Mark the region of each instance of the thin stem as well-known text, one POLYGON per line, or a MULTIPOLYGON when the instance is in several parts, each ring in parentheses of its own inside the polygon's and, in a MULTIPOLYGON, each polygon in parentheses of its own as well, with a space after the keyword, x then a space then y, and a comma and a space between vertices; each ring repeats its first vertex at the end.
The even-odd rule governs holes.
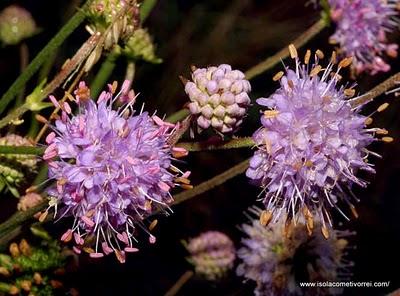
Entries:
POLYGON ((92 98, 97 98, 106 83, 113 72, 116 66, 116 62, 119 56, 119 53, 118 55, 114 49, 113 51, 109 53, 104 61, 101 66, 92 83, 90 87, 91 93, 92 98))
POLYGON ((387 79, 372 89, 364 94, 354 99, 351 103, 353 107, 355 107, 360 106, 372 101, 377 97, 391 89, 400 84, 400 72, 396 74, 387 79))
POLYGON ((144 22, 147 18, 156 4, 157 4, 157 0, 144 0, 142 4, 141 3, 140 12, 140 17, 142 22, 144 22))
MULTIPOLYGON (((23 42, 24 43, 21 43, 19 47, 20 63, 20 73, 22 74, 24 72, 28 65, 29 61, 29 50, 27 44, 23 42)), ((23 101, 24 96, 25 92, 25 85, 23 85, 20 90, 16 101, 15 106, 20 106, 23 101)))
MULTIPOLYGON (((267 58, 267 59, 249 69, 245 73, 246 78, 250 80, 255 77, 272 68, 282 60, 289 56, 289 50, 285 47, 272 56, 267 58)), ((302 47, 310 40, 323 30, 326 26, 326 22, 321 19, 313 25, 298 37, 291 43, 295 45, 298 48, 302 47)), ((189 111, 186 109, 182 109, 173 114, 169 116, 166 120, 173 123, 177 122, 188 115, 189 111)))
POLYGON ((47 200, 42 202, 36 206, 27 210, 28 211, 21 212, 17 212, 6 221, 1 224, 0 225, 0 246, 2 246, 6 243, 5 240, 6 239, 8 234, 18 227, 25 223, 32 218, 33 215, 40 211, 44 209, 48 206, 48 202, 47 200))
POLYGON ((32 155, 42 155, 45 149, 41 147, 27 146, 5 146, 1 145, 0 148, 0 153, 1 155, 6 154, 13 154, 32 155))
POLYGON ((90 0, 88 0, 84 6, 75 13, 75 14, 61 29, 50 41, 39 53, 32 61, 26 69, 23 74, 18 77, 18 78, 4 94, 0 100, 0 113, 2 113, 13 98, 17 95, 20 90, 26 83, 37 71, 44 62, 46 61, 53 51, 55 51, 74 30, 82 23, 85 18, 85 13, 84 11, 90 0))
POLYGON ((175 123, 183 119, 189 115, 190 113, 188 109, 184 109, 180 110, 167 117, 166 120, 168 122, 175 123))
POLYGON ((19 107, 13 110, 0 120, 0 128, 1 128, 11 123, 15 120, 21 117, 25 112, 29 111, 27 104, 24 104, 19 107))
POLYGON ((172 287, 168 290, 164 296, 175 296, 184 285, 191 279, 194 274, 193 271, 189 270, 184 273, 172 287))
POLYGON ((218 186, 222 184, 236 176, 242 173, 247 169, 250 160, 246 160, 236 165, 224 172, 196 186, 193 189, 182 192, 174 196, 174 205, 181 203, 191 198, 201 194, 218 186))
POLYGON ((245 138, 241 138, 233 139, 227 142, 217 142, 213 141, 195 142, 182 142, 177 144, 176 146, 185 148, 185 149, 189 151, 194 152, 209 150, 213 150, 234 149, 240 148, 251 147, 255 145, 255 144, 251 137, 243 137, 245 138))

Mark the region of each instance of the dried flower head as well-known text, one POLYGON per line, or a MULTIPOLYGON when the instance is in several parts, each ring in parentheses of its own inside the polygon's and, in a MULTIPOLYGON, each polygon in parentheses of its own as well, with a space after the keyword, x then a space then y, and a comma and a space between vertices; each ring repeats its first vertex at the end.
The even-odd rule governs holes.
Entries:
POLYGON ((339 45, 339 51, 342 56, 354 56, 353 67, 357 73, 364 72, 368 72, 372 74, 389 71, 390 67, 384 60, 385 55, 393 58, 397 57, 398 44, 389 43, 386 35, 397 28, 399 24, 397 18, 395 17, 398 13, 398 0, 329 0, 329 4, 331 8, 331 17, 337 26, 336 31, 331 37, 331 43, 339 45))
POLYGON ((1 42, 7 45, 14 45, 19 43, 23 40, 32 36, 37 33, 37 28, 36 24, 29 11, 23 8, 16 5, 10 5, 0 12, 0 42, 1 42))
POLYGON ((187 260, 194 265, 196 273, 201 276, 206 278, 208 280, 216 280, 226 275, 228 271, 233 268, 235 257, 235 250, 232 240, 226 235, 218 231, 207 231, 194 238, 190 239, 188 243, 185 246, 191 256, 187 260))
POLYGON ((199 68, 193 68, 192 81, 185 81, 185 91, 188 95, 191 101, 188 106, 191 113, 196 116, 199 132, 210 127, 219 133, 231 133, 236 131, 242 122, 250 103, 250 99, 248 95, 251 89, 250 83, 245 79, 245 75, 240 70, 232 70, 231 65, 222 64, 217 67, 199 68))
POLYGON ((137 1, 133 0, 94 0, 90 5, 88 12, 89 19, 91 20, 91 24, 86 28, 92 35, 95 32, 107 32, 105 40, 104 47, 106 50, 110 49, 113 45, 118 44, 120 39, 127 40, 135 32, 133 31, 139 27, 139 10, 137 1))
MULTIPOLYGON (((56 185, 47 191, 52 199, 50 203, 55 209, 60 218, 66 215, 71 215, 75 218, 72 227, 62 237, 63 242, 74 239, 76 244, 74 248, 77 253, 83 250, 89 253, 91 257, 96 258, 114 252, 120 262, 125 262, 125 252, 134 252, 138 250, 133 245, 135 229, 139 226, 147 232, 151 243, 155 243, 155 238, 147 229, 143 221, 146 216, 159 210, 166 209, 173 200, 169 190, 182 182, 182 188, 189 187, 188 172, 184 173, 171 164, 174 158, 187 155, 187 151, 181 148, 172 147, 169 140, 177 127, 145 112, 133 115, 133 100, 113 111, 112 106, 122 93, 126 93, 130 81, 125 81, 120 92, 112 98, 117 87, 116 83, 109 85, 109 92, 103 91, 96 103, 90 99, 83 100, 75 98, 79 105, 79 114, 73 115, 70 107, 66 102, 60 106, 63 110, 61 118, 55 122, 54 131, 47 136, 46 141, 48 145, 43 157, 49 164, 49 179, 56 181, 56 185), (94 249, 89 246, 94 242, 94 249), (60 204, 61 209, 56 204, 60 204)), ((60 105, 55 98, 50 97, 56 107, 60 105)), ((85 89, 81 83, 80 88, 85 89)))
MULTIPOLYGON (((373 164, 366 162, 370 154, 380 156, 365 148, 372 142, 378 140, 376 136, 388 134, 388 130, 376 128, 367 128, 373 119, 359 114, 361 106, 352 106, 351 102, 358 98, 348 99, 356 93, 352 87, 338 86, 339 74, 340 69, 351 64, 351 59, 347 58, 339 62, 336 71, 332 70, 335 65, 332 60, 324 70, 318 63, 318 54, 315 55, 315 64, 310 64, 311 51, 307 51, 304 65, 300 62, 295 47, 290 45, 291 55, 297 63, 294 71, 288 68, 279 75, 280 87, 268 98, 259 98, 257 103, 268 108, 261 116, 262 127, 254 133, 253 138, 258 148, 251 160, 246 175, 262 187, 265 192, 264 202, 270 221, 274 216, 276 221, 282 212, 287 214, 288 219, 296 219, 302 215, 307 219, 313 219, 314 214, 325 227, 326 221, 332 226, 329 210, 335 208, 347 219, 346 215, 339 208, 340 202, 349 205, 354 215, 357 216, 352 199, 358 201, 351 190, 353 183, 365 188, 368 183, 355 175, 360 170, 374 173, 373 164)), ((389 106, 386 102, 380 106, 376 112, 381 112, 389 106)), ((381 141, 390 142, 393 138, 384 136, 381 141)))
MULTIPOLYGON (((325 239, 321 233, 322 224, 316 221, 313 231, 309 234, 305 231, 308 227, 302 223, 285 225, 284 219, 280 219, 277 223, 264 227, 259 220, 250 218, 252 223, 242 225, 242 231, 248 236, 242 239, 242 247, 238 250, 237 255, 241 262, 237 269, 237 274, 258 283, 254 295, 327 295, 340 294, 342 289, 334 288, 312 288, 308 290, 300 287, 298 282, 308 282, 341 281, 348 280, 351 274, 350 269, 353 264, 345 259, 348 242, 347 237, 353 234, 349 231, 334 231, 329 239, 325 239)), ((261 215, 261 210, 255 207, 250 209, 250 214, 261 215)))
POLYGON ((101 33, 104 34, 104 42, 99 43, 90 54, 87 59, 84 66, 85 71, 88 72, 100 58, 104 48, 104 50, 108 51, 116 47, 120 41, 125 42, 131 37, 135 30, 139 28, 140 19, 139 8, 138 4, 136 0, 93 0, 90 5, 87 12, 90 24, 86 26, 87 31, 92 35, 101 33))
MULTIPOLYGON (((5 188, 9 190, 14 196, 18 197, 19 195, 18 190, 15 188, 22 184, 21 183, 27 179, 28 175, 36 170, 37 163, 37 159, 35 155, 13 154, 0 154, 0 158, 1 162, 0 167, 0 192, 5 188)), ((33 144, 27 139, 18 135, 13 134, 9 134, 5 136, 0 138, 0 145, 5 146, 33 146, 33 144)))

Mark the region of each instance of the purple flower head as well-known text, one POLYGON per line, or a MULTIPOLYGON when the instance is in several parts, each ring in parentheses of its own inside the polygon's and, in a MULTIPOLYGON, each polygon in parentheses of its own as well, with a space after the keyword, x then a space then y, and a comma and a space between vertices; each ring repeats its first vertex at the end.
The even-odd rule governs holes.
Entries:
POLYGON ((216 231, 207 231, 195 238, 189 240, 189 242, 185 245, 191 256, 187 260, 194 265, 197 274, 204 277, 209 280, 216 280, 224 276, 227 272, 233 268, 235 257, 235 249, 233 243, 229 237, 223 233, 216 231))
POLYGON ((331 42, 339 45, 342 56, 354 56, 353 66, 354 70, 358 73, 366 71, 372 74, 389 71, 390 67, 384 60, 385 54, 391 57, 397 57, 398 44, 388 43, 387 34, 398 27, 398 22, 395 17, 398 13, 397 9, 399 2, 398 0, 328 0, 331 7, 331 17, 337 26, 336 31, 331 37, 331 42))
MULTIPOLYGON (((307 234, 308 226, 301 222, 296 224, 292 223, 288 225, 282 217, 277 223, 271 224, 266 227, 262 225, 258 219, 251 220, 250 224, 243 224, 241 228, 246 237, 242 239, 242 247, 236 252, 240 262, 237 268, 237 275, 242 276, 257 283, 255 295, 259 296, 270 295, 288 296, 301 295, 328 295, 341 294, 342 289, 334 288, 318 288, 304 289, 299 286, 299 282, 307 282, 342 281, 349 280, 351 273, 350 269, 353 263, 346 260, 345 256, 348 243, 347 237, 354 235, 350 231, 338 230, 333 231, 329 239, 325 239, 320 230, 323 226, 319 221, 315 221, 314 230, 307 234)), ((250 209, 250 213, 257 216, 261 214, 261 210, 255 207, 250 209)))
MULTIPOLYGON (((74 250, 78 253, 94 239, 94 249, 89 249, 90 256, 95 258, 114 252, 121 262, 125 262, 125 252, 134 252, 138 250, 133 246, 135 231, 138 226, 147 232, 151 243, 155 242, 155 238, 148 230, 142 219, 158 210, 167 208, 172 201, 170 190, 181 182, 187 184, 190 172, 183 173, 171 163, 173 158, 186 155, 186 151, 181 148, 172 147, 169 141, 177 126, 163 121, 158 117, 144 112, 134 115, 133 100, 115 110, 111 109, 113 104, 121 95, 128 92, 129 82, 123 84, 121 92, 112 98, 117 85, 109 85, 110 92, 103 91, 96 103, 88 97, 90 91, 82 82, 75 98, 79 105, 79 113, 75 115, 71 114, 71 109, 67 103, 61 104, 62 116, 55 123, 54 131, 47 136, 46 141, 48 145, 43 158, 49 163, 49 179, 56 181, 56 185, 48 190, 48 194, 52 197, 51 202, 60 218, 69 215, 75 218, 72 227, 62 237, 62 241, 76 240, 74 250)), ((60 105, 55 98, 50 97, 56 107, 60 105)))
MULTIPOLYGON (((286 73, 280 72, 273 78, 280 81, 280 87, 268 98, 259 98, 257 103, 268 108, 261 117, 262 127, 254 133, 253 138, 258 148, 251 160, 246 175, 263 188, 264 200, 267 214, 266 224, 275 216, 275 222, 282 213, 286 213, 289 219, 296 219, 303 214, 309 220, 315 215, 325 227, 327 220, 332 227, 329 209, 335 208, 346 217, 337 204, 343 203, 349 205, 355 216, 356 214, 352 199, 357 200, 351 190, 353 183, 365 188, 368 183, 355 175, 360 170, 375 173, 374 166, 366 161, 370 154, 377 155, 365 148, 375 140, 374 136, 387 133, 386 129, 372 128, 365 128, 373 119, 359 114, 361 107, 353 107, 351 103, 357 98, 349 99, 355 92, 352 87, 337 86, 340 77, 339 70, 351 64, 351 59, 347 58, 339 62, 336 72, 332 61, 324 70, 318 63, 317 54, 315 64, 310 64, 311 51, 307 51, 304 65, 299 61, 296 49, 291 45, 292 56, 296 61, 296 69, 287 68, 286 73)), ((385 103, 380 106, 377 111, 382 111, 389 105, 385 103)), ((390 142, 392 137, 383 137, 381 141, 390 142)))
POLYGON ((223 64, 215 67, 193 69, 192 80, 185 83, 185 91, 188 95, 191 101, 188 106, 190 111, 196 117, 199 132, 210 127, 219 133, 231 133, 235 132, 242 122, 250 103, 250 99, 248 95, 251 89, 250 83, 245 79, 245 75, 240 70, 232 70, 230 65, 223 64))

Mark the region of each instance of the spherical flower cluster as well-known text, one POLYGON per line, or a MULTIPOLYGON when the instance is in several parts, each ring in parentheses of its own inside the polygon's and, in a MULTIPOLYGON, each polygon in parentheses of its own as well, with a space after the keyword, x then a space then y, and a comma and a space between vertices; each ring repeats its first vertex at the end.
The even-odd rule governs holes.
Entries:
MULTIPOLYGON (((265 190, 264 202, 268 215, 278 217, 282 212, 286 212, 292 220, 302 213, 311 213, 303 216, 315 214, 325 224, 326 220, 332 225, 328 209, 335 208, 347 218, 337 205, 341 202, 349 205, 355 216, 357 215, 351 199, 357 200, 351 190, 353 183, 365 187, 368 183, 355 176, 360 169, 374 174, 373 164, 366 162, 369 154, 378 155, 368 150, 366 146, 375 140, 374 136, 389 133, 384 129, 366 127, 373 119, 359 114, 360 107, 353 107, 350 98, 356 91, 352 88, 338 87, 339 70, 351 64, 350 57, 341 61, 336 72, 332 70, 335 65, 331 62, 324 70, 318 63, 318 56, 314 65, 309 64, 311 52, 307 51, 305 64, 300 63, 295 47, 291 46, 292 55, 296 60, 296 70, 286 69, 286 73, 280 72, 274 78, 280 81, 280 88, 268 98, 259 98, 257 103, 268 108, 261 116, 262 127, 254 133, 253 138, 258 148, 251 160, 246 174, 265 190)), ((387 106, 386 102, 376 110, 381 113, 387 106)), ((383 137, 382 141, 390 142, 392 137, 383 137)), ((317 51, 320 56, 323 52, 317 51)))
POLYGON ((398 10, 399 0, 329 0, 331 11, 331 17, 337 26, 336 31, 331 37, 331 42, 339 45, 340 49, 344 56, 354 56, 353 67, 357 73, 366 71, 372 74, 389 71, 390 67, 384 60, 385 54, 392 58, 397 57, 398 44, 388 43, 387 34, 397 28, 399 24, 395 17, 398 13, 397 8, 398 10))
MULTIPOLYGON (((14 196, 18 197, 19 195, 17 188, 20 184, 22 182, 27 179, 28 173, 35 171, 37 164, 37 160, 34 155, 14 154, 0 154, 1 161, 0 168, 0 192, 6 187, 14 196)), ((13 134, 9 134, 0 138, 0 145, 5 146, 34 146, 29 140, 18 135, 13 134)))
POLYGON ((215 280, 221 278, 226 275, 227 272, 233 268, 235 257, 235 249, 233 243, 229 237, 223 233, 216 231, 207 231, 195 238, 192 238, 186 246, 191 256, 187 260, 194 265, 196 273, 204 277, 208 280, 215 280))
POLYGON ((121 39, 125 39, 130 37, 139 24, 139 9, 136 1, 128 0, 94 0, 90 5, 88 10, 89 16, 93 23, 87 28, 91 34, 97 31, 104 32, 111 26, 106 36, 104 45, 105 49, 109 49, 121 39))
POLYGON ((171 164, 174 158, 186 155, 187 151, 182 148, 172 147, 169 141, 177 126, 163 121, 159 117, 143 112, 133 116, 133 100, 113 111, 111 104, 126 92, 130 81, 125 81, 119 94, 113 97, 116 85, 109 85, 110 92, 103 91, 96 103, 88 97, 88 88, 81 83, 74 99, 79 103, 79 114, 72 116, 70 106, 66 103, 60 104, 54 97, 50 98, 55 106, 60 106, 63 110, 61 118, 55 122, 54 131, 45 138, 48 145, 43 157, 49 164, 49 179, 56 181, 56 185, 47 191, 51 198, 50 205, 54 206, 59 216, 72 215, 75 219, 72 227, 62 237, 63 241, 75 240, 74 250, 79 253, 82 249, 95 258, 114 252, 120 262, 125 262, 125 252, 133 252, 137 251, 133 244, 136 227, 140 227, 148 233, 150 242, 155 243, 155 237, 148 231, 143 219, 153 212, 164 209, 173 201, 170 189, 181 183, 184 188, 190 183, 187 178, 191 172, 184 173, 171 164), (94 249, 88 248, 90 241, 94 242, 94 249), (61 209, 56 205, 60 203, 61 209))
POLYGON ((1 42, 7 45, 13 45, 17 44, 23 40, 32 36, 36 33, 37 29, 36 24, 29 11, 23 8, 16 5, 11 5, 4 9, 0 14, 0 42, 1 42))
POLYGON ((188 106, 191 113, 196 116, 199 131, 212 127, 216 131, 220 133, 233 133, 240 125, 250 104, 250 99, 248 95, 251 89, 250 83, 245 79, 245 75, 240 70, 232 70, 231 65, 222 64, 217 67, 213 67, 194 69, 192 76, 192 81, 185 82, 185 91, 188 95, 191 101, 188 106))
MULTIPOLYGON (((324 238, 321 231, 322 224, 315 222, 315 229, 309 234, 305 231, 306 225, 301 223, 285 225, 283 219, 266 227, 261 224, 257 218, 249 224, 242 225, 242 231, 248 236, 242 239, 242 247, 238 250, 237 255, 240 260, 237 270, 237 274, 257 283, 254 295, 327 295, 340 294, 342 289, 334 288, 318 288, 304 289, 299 286, 299 282, 308 282, 341 281, 348 280, 351 274, 350 269, 352 262, 348 262, 345 257, 345 250, 348 244, 347 238, 352 233, 348 231, 334 231, 329 239, 324 238)), ((261 210, 253 207, 250 211, 254 214, 259 215, 261 210)))

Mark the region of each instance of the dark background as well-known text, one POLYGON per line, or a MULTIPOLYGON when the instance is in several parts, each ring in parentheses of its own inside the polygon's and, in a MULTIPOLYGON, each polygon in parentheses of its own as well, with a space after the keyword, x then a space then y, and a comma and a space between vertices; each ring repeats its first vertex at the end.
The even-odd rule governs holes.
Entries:
MULTIPOLYGON (((187 99, 177 75, 189 75, 189 65, 207 66, 213 64, 229 63, 244 71, 288 44, 319 18, 319 13, 310 5, 305 7, 305 1, 281 0, 277 1, 237 0, 232 1, 220 0, 191 1, 186 0, 160 0, 144 25, 152 34, 158 47, 157 53, 165 60, 161 65, 138 64, 134 86, 136 91, 141 93, 139 102, 146 102, 146 107, 149 111, 156 110, 161 114, 170 114, 181 108, 187 99)), ((192 267, 185 261, 186 252, 180 241, 197 235, 205 230, 220 230, 230 235, 238 248, 241 234, 236 226, 246 221, 242 211, 255 202, 259 189, 250 185, 244 176, 239 176, 215 189, 173 208, 175 214, 168 218, 160 217, 156 231, 157 243, 151 246, 143 236, 140 244, 141 252, 128 256, 127 264, 121 265, 111 256, 102 260, 90 260, 82 255, 79 271, 70 275, 70 280, 80 291, 82 295, 163 295, 185 271, 192 267)), ((349 222, 338 216, 336 220, 340 227, 355 230, 358 234, 351 239, 351 244, 357 248, 351 252, 351 259, 355 262, 353 281, 391 281, 390 289, 355 289, 346 291, 346 295, 384 295, 400 286, 398 269, 400 265, 400 213, 399 184, 400 176, 399 107, 399 100, 392 95, 381 97, 365 108, 364 113, 368 114, 385 101, 392 103, 386 111, 374 116, 374 125, 387 128, 396 141, 390 144, 375 143, 370 149, 384 156, 382 160, 373 159, 378 173, 374 176, 366 176, 371 183, 367 189, 353 188, 361 202, 357 207, 360 218, 349 222)), ((18 3, 31 11, 42 31, 27 42, 32 58, 66 21, 80 1, 27 0, 23 1, 1 1, 0 8, 12 3, 18 3)), ((196 184, 229 168, 251 155, 251 151, 245 149, 236 151, 213 152, 192 153, 180 166, 192 170, 192 182, 196 184)), ((243 282, 232 273, 225 281, 213 284, 197 279, 192 280, 184 286, 179 295, 252 295, 253 284, 243 282)), ((2 94, 19 74, 18 46, 0 48, 0 90, 2 94)), ((82 26, 64 44, 58 52, 51 76, 63 64, 66 58, 71 57, 88 35, 82 26)), ((278 66, 252 80, 253 91, 251 95, 253 99, 271 94, 277 85, 271 78, 282 66, 278 66)), ((363 93, 399 70, 399 61, 391 60, 393 67, 391 72, 370 77, 361 75, 357 80, 359 93, 363 93)), ((327 28, 306 46, 314 50, 319 48, 328 53, 333 49, 327 42, 334 28, 327 28)), ((249 116, 239 134, 248 136, 257 128, 259 120, 257 106, 253 105, 249 116)), ((15 200, 8 196, 0 199, 0 216, 4 219, 14 210, 15 200)), ((111 80, 122 81, 126 62, 121 58, 111 80)), ((63 225, 58 225, 52 230, 55 235, 60 235, 63 225)), ((90 81, 98 69, 97 65, 85 80, 90 81)), ((27 88, 30 92, 37 82, 33 78, 27 88)), ((304 54, 304 48, 298 52, 304 54)))

